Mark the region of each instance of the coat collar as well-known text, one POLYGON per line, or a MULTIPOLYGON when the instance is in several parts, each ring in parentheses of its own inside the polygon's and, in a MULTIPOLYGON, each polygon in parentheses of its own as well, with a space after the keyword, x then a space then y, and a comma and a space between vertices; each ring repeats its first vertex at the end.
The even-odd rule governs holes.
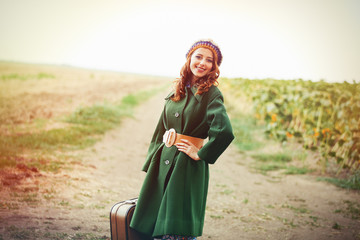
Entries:
MULTIPOLYGON (((196 96, 197 88, 196 86, 193 86, 190 88, 192 93, 197 101, 200 102, 201 102, 201 101, 203 97, 202 93, 201 95, 197 94, 196 96)), ((168 96, 164 99, 166 100, 170 99, 174 94, 174 91, 170 92, 168 96)))
POLYGON ((197 87, 196 86, 192 86, 191 89, 191 91, 198 102, 201 102, 203 95, 201 94, 202 95, 196 94, 197 90, 197 87))

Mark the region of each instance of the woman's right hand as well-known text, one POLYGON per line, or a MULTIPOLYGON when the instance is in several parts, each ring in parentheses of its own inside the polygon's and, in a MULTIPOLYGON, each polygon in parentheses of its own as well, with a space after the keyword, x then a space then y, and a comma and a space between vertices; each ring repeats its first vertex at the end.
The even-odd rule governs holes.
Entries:
POLYGON ((185 139, 181 139, 182 142, 180 143, 176 143, 175 145, 178 149, 179 151, 183 152, 196 161, 200 160, 200 159, 197 153, 198 153, 199 149, 192 143, 189 141, 185 139))

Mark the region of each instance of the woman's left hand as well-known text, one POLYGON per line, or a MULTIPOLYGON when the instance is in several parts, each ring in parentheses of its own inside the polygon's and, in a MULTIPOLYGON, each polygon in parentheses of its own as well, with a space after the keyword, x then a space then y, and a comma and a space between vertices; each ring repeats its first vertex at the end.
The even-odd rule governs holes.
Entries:
POLYGON ((181 139, 182 143, 179 143, 175 144, 179 151, 186 153, 186 154, 194 160, 196 161, 200 160, 200 159, 197 153, 198 153, 199 149, 193 144, 189 141, 185 139, 181 139))

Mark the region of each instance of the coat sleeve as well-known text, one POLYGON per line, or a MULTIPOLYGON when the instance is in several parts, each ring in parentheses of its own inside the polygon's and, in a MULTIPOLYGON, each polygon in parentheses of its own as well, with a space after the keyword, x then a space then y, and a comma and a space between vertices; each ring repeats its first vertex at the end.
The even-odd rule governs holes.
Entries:
POLYGON ((154 154, 155 154, 158 149, 162 143, 163 141, 163 136, 166 130, 165 129, 164 125, 165 111, 165 106, 161 114, 158 122, 153 135, 149 146, 147 155, 145 161, 144 166, 143 164, 142 171, 143 171, 147 172, 154 154))
POLYGON ((210 164, 214 164, 218 158, 226 149, 230 144, 234 138, 231 124, 224 105, 224 100, 221 93, 210 101, 207 107, 207 113, 206 115, 209 128, 208 134, 209 140, 198 152, 200 159, 210 164))

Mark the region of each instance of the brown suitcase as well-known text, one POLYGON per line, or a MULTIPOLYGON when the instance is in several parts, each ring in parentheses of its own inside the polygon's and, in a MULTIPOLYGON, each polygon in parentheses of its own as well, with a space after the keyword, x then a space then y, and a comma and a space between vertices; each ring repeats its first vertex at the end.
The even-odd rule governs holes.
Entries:
POLYGON ((111 209, 110 214, 110 224, 111 240, 146 240, 151 238, 144 235, 129 227, 131 219, 133 215, 137 201, 137 198, 136 198, 116 203, 111 209))

